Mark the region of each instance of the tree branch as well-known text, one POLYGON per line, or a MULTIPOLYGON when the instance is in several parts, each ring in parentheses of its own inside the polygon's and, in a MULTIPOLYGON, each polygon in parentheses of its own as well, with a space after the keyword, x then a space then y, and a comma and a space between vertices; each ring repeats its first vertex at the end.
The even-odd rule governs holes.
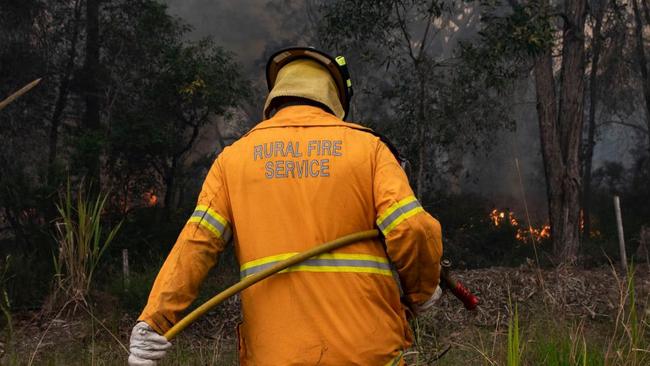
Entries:
POLYGON ((174 157, 178 158, 190 150, 198 136, 199 129, 199 125, 197 122, 197 124, 193 126, 192 134, 190 139, 183 149, 178 152, 174 157))
POLYGON ((642 0, 641 3, 643 8, 644 18, 645 16, 646 25, 650 25, 650 10, 648 5, 647 0, 642 0))
POLYGON ((399 25, 404 37, 407 44, 410 58, 412 59, 414 63, 418 63, 418 60, 415 56, 411 45, 411 41, 410 37, 406 28, 406 23, 405 19, 403 19, 399 11, 399 6, 398 1, 395 1, 394 3, 399 25))
POLYGON ((428 35, 431 27, 433 15, 433 8, 436 2, 436 0, 432 0, 429 9, 429 15, 427 19, 427 23, 421 42, 418 53, 418 59, 421 60, 425 47, 425 43, 426 45, 428 35))

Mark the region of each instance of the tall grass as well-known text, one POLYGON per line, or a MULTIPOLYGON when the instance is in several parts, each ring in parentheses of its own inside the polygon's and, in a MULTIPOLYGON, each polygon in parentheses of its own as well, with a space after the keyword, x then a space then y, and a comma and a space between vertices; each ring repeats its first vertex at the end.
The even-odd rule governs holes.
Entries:
POLYGON ((618 278, 615 271, 613 270, 614 275, 619 288, 619 302, 615 325, 607 350, 606 357, 608 364, 612 364, 628 366, 643 366, 650 365, 650 341, 647 339, 650 332, 649 312, 647 310, 639 317, 635 285, 635 266, 631 264, 624 280, 618 278))
POLYGON ((54 256, 55 273, 57 286, 55 291, 62 292, 68 300, 84 302, 90 289, 93 276, 100 259, 116 235, 121 226, 121 222, 112 228, 107 228, 102 221, 102 215, 108 195, 99 192, 94 200, 89 193, 85 192, 81 184, 75 199, 69 182, 64 193, 61 197, 57 207, 59 218, 56 223, 56 237, 59 244, 58 254, 54 256))
POLYGON ((507 366, 519 366, 521 361, 521 355, 523 351, 521 347, 520 337, 519 330, 519 325, 518 306, 515 304, 514 312, 510 318, 508 322, 507 349, 507 366))
MULTIPOLYGON (((619 278, 613 269, 614 279, 612 283, 614 287, 618 286, 619 300, 616 316, 613 320, 611 331, 604 335, 607 342, 607 347, 589 346, 585 334, 584 319, 576 326, 569 326, 561 324, 548 325, 544 323, 542 333, 528 339, 522 339, 518 308, 516 303, 508 323, 505 358, 505 365, 510 366, 531 365, 566 366, 596 366, 600 365, 643 366, 650 365, 650 332, 649 311, 639 313, 639 306, 635 288, 634 266, 630 266, 630 270, 624 279, 619 278), (524 344, 532 344, 527 348, 524 353, 524 344)), ((553 317, 552 313, 548 315, 549 319, 553 317)))

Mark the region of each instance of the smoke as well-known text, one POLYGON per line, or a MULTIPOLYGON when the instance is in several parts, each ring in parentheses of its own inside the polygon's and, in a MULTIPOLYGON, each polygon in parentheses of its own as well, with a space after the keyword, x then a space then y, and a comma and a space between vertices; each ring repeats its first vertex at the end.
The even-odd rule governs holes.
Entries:
MULTIPOLYGON (((245 108, 251 120, 257 121, 266 91, 263 68, 270 52, 289 45, 307 45, 314 30, 309 14, 309 1, 287 0, 226 0, 222 1, 200 0, 164 0, 168 6, 170 14, 181 18, 194 28, 188 37, 193 40, 209 37, 234 54, 237 60, 242 66, 242 73, 253 81, 256 96, 250 106, 245 108)), ((528 206, 533 224, 542 224, 547 217, 545 180, 540 148, 533 82, 529 77, 518 86, 519 91, 512 101, 512 116, 517 126, 515 130, 499 132, 490 146, 477 154, 463 158, 465 166, 461 184, 463 190, 474 191, 486 197, 500 208, 511 208, 523 217, 524 205, 528 206)), ((638 146, 633 132, 621 126, 609 126, 601 128, 594 158, 594 170, 607 161, 633 162, 633 146, 638 146)), ((464 15, 446 24, 440 38, 431 45, 431 50, 443 58, 449 57, 458 40, 471 38, 478 26, 479 18, 468 7, 464 15)))
POLYGON ((515 122, 515 127, 513 131, 502 131, 496 134, 494 140, 488 143, 476 154, 465 157, 466 175, 463 186, 465 190, 478 193, 490 201, 498 210, 509 209, 520 219, 527 219, 524 212, 528 209, 532 225, 538 226, 547 223, 547 209, 545 180, 536 111, 534 84, 530 77, 517 83, 511 104, 511 117, 515 122))
POLYGON ((304 2, 291 0, 274 1, 264 0, 227 0, 223 1, 203 0, 164 0, 169 8, 169 13, 181 18, 194 28, 189 37, 193 40, 211 36, 217 43, 235 54, 236 58, 243 67, 246 73, 256 78, 264 72, 260 67, 260 60, 264 59, 268 45, 275 44, 283 44, 297 39, 301 33, 300 25, 306 22, 307 16, 304 2))

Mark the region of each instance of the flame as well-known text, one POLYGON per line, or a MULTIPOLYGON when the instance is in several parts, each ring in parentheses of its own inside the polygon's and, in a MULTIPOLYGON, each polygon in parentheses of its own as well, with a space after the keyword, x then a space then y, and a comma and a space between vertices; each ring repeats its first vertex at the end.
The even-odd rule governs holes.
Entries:
MULTIPOLYGON (((495 208, 490 214, 490 218, 494 225, 495 226, 500 226, 503 222, 507 214, 503 211, 499 211, 495 208)), ((510 213, 509 217, 512 219, 512 215, 510 213)))
POLYGON ((541 240, 550 238, 550 225, 546 224, 539 228, 537 228, 530 226, 527 228, 520 226, 519 220, 518 220, 513 212, 509 210, 501 211, 497 209, 493 209, 488 216, 490 220, 495 227, 500 227, 506 223, 516 229, 515 237, 518 241, 525 242, 529 241, 531 239, 539 243, 541 240))
POLYGON ((518 226, 519 222, 518 221, 512 212, 508 211, 507 213, 504 211, 500 211, 495 209, 490 212, 490 219, 494 225, 494 226, 498 226, 502 225, 505 221, 507 215, 507 220, 511 226, 518 226))
MULTIPOLYGON (((518 241, 527 242, 532 239, 536 242, 540 242, 551 237, 551 227, 548 223, 538 228, 531 226, 527 228, 520 224, 514 213, 507 209, 503 211, 494 208, 489 214, 489 218, 491 222, 495 227, 499 227, 507 223, 512 227, 516 229, 515 237, 518 241)), ((591 229, 589 234, 590 238, 598 238, 602 235, 600 231, 596 229, 591 229)), ((584 229, 584 219, 583 214, 581 211, 580 222, 580 230, 584 229)))
POLYGON ((150 190, 143 193, 142 197, 148 207, 152 207, 155 206, 158 202, 158 198, 156 194, 151 190, 150 190))

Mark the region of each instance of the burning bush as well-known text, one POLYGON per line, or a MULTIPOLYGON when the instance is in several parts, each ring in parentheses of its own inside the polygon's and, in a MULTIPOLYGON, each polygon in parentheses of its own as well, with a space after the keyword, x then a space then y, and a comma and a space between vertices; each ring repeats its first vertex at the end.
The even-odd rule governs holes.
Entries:
MULTIPOLYGON (((518 218, 509 210, 494 210, 493 205, 485 199, 477 195, 447 196, 430 205, 425 204, 426 209, 441 221, 443 229, 445 256, 451 259, 460 267, 477 268, 496 266, 516 266, 526 262, 526 258, 534 258, 534 248, 524 236, 530 237, 529 229, 522 227, 518 218)), ((548 229, 543 233, 544 227, 537 229, 533 228, 534 237, 540 237, 540 244, 546 241, 548 229)))
POLYGON ((527 227, 520 226, 519 220, 515 216, 513 212, 508 210, 502 211, 493 208, 489 216, 491 221, 497 228, 506 224, 510 225, 512 228, 516 228, 515 238, 519 241, 526 243, 532 243, 537 244, 550 238, 550 225, 546 224, 538 228, 536 228, 531 225, 527 227))

